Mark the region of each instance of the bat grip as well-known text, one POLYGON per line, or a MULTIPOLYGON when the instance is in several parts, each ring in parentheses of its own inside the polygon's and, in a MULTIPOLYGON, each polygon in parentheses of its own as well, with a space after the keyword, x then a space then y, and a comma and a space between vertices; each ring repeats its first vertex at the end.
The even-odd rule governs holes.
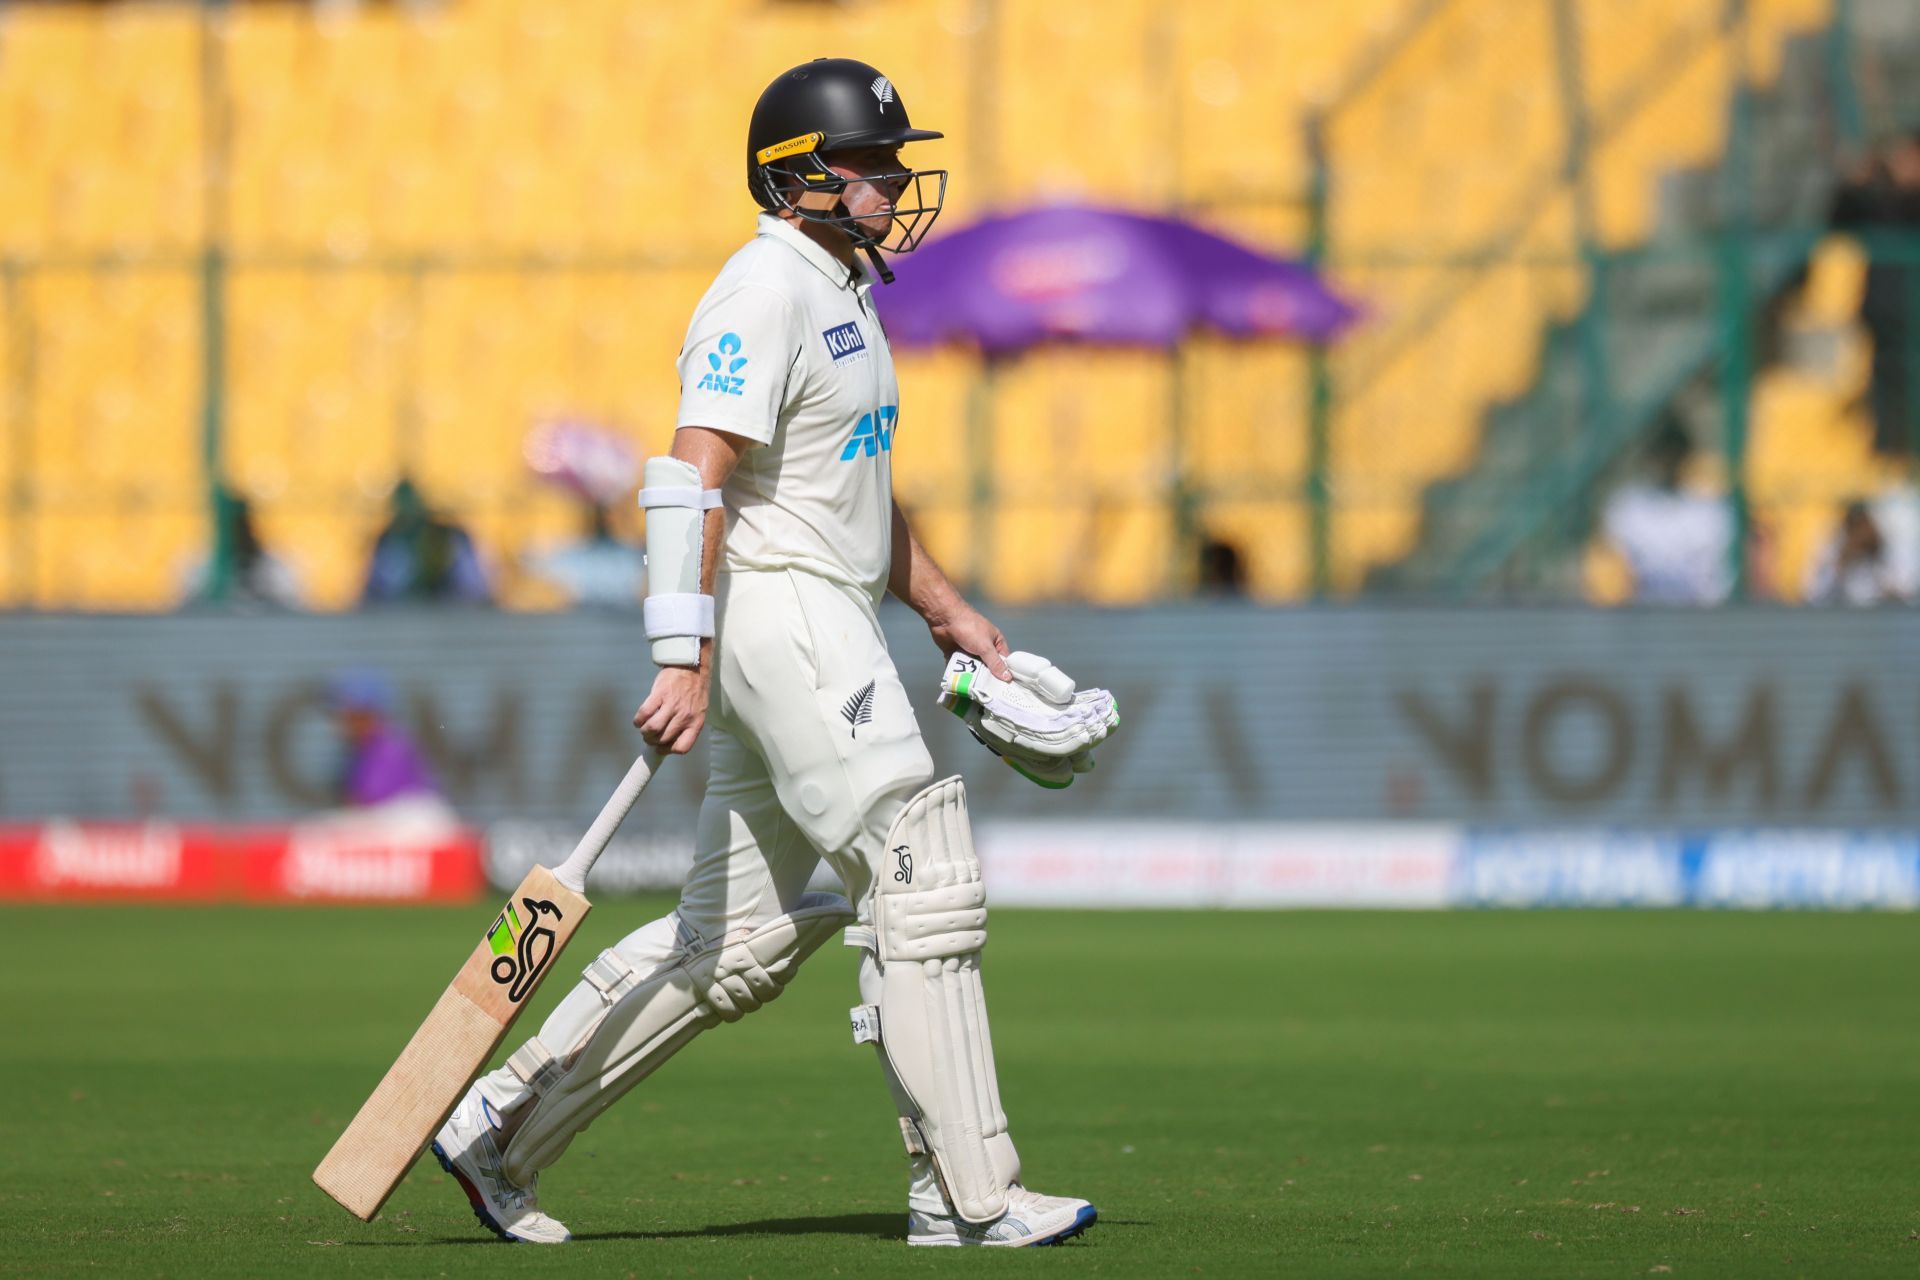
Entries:
POLYGON ((574 892, 584 894, 587 875, 629 812, 647 787, 663 758, 661 753, 648 751, 636 759, 620 783, 568 857, 554 869, 555 879, 574 892))

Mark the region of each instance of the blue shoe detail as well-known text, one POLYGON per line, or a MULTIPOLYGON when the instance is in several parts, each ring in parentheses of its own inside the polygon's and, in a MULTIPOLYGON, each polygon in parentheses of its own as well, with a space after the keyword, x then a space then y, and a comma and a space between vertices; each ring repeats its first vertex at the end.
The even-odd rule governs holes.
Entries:
POLYGON ((1086 1231, 1097 1220, 1097 1209, 1091 1204, 1077 1212, 1074 1222, 1062 1231, 1050 1237, 1033 1242, 1029 1247, 1040 1247, 1058 1245, 1086 1231))
POLYGON ((443 1170, 454 1178, 468 1198, 474 1215, 479 1222, 500 1239, 509 1243, 522 1243, 519 1239, 509 1234, 486 1212, 484 1199, 477 1188, 456 1168, 437 1140, 430 1145, 430 1150, 443 1170))

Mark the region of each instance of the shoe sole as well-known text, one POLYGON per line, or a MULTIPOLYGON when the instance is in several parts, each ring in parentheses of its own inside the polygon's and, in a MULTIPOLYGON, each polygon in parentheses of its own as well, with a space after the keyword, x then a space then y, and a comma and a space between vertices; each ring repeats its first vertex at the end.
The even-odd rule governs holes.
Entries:
POLYGON ((1074 1222, 1062 1230, 1049 1236, 1017 1243, 1007 1242, 970 1241, 955 1237, 916 1239, 909 1237, 908 1244, 915 1247, 958 1247, 971 1245, 979 1247, 1045 1247, 1059 1245, 1083 1233, 1097 1221, 1097 1209, 1090 1205, 1077 1212, 1074 1222))
POLYGON ((529 1243, 505 1230, 486 1210, 484 1197, 475 1185, 446 1154, 440 1143, 436 1140, 429 1148, 441 1168, 455 1179, 469 1200, 475 1218, 493 1234, 501 1240, 510 1244, 529 1243))
POLYGON ((1042 1247, 1058 1245, 1083 1233, 1097 1221, 1097 1210, 1092 1204, 1077 1212, 1074 1223, 1064 1230, 1051 1237, 1033 1242, 1028 1247, 1042 1247))

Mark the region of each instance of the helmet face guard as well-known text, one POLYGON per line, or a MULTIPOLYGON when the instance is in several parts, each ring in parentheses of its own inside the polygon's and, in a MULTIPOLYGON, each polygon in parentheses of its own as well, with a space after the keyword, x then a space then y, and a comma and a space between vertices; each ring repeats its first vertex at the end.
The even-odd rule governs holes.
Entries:
POLYGON ((905 168, 854 179, 839 177, 824 162, 827 153, 817 150, 824 136, 814 132, 757 151, 757 174, 768 208, 787 211, 809 222, 832 226, 845 233, 857 248, 895 253, 908 253, 923 242, 942 209, 949 171, 905 168), (888 230, 878 236, 866 229, 840 198, 828 210, 802 208, 796 198, 813 192, 842 196, 851 185, 872 184, 889 194, 892 205, 888 230))

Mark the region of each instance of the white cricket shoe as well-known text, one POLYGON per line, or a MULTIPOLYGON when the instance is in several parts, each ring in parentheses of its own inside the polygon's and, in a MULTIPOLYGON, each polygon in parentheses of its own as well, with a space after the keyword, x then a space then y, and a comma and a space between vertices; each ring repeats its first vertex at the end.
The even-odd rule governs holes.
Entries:
POLYGON ((1008 1208, 1000 1218, 984 1226, 974 1225, 954 1215, 929 1215, 914 1211, 909 1212, 908 1244, 914 1246, 985 1246, 1018 1247, 1055 1245, 1081 1233, 1094 1224, 1097 1214, 1095 1207, 1085 1200, 1038 1195, 1015 1183, 1008 1191, 1008 1208))
POLYGON ((475 1089, 469 1091, 437 1134, 430 1148, 442 1168, 453 1176, 466 1193, 477 1220, 505 1241, 549 1244, 564 1243, 571 1239, 569 1230, 556 1219, 539 1211, 537 1203, 537 1177, 525 1187, 512 1182, 502 1173, 499 1149, 494 1137, 499 1121, 490 1103, 475 1089))

